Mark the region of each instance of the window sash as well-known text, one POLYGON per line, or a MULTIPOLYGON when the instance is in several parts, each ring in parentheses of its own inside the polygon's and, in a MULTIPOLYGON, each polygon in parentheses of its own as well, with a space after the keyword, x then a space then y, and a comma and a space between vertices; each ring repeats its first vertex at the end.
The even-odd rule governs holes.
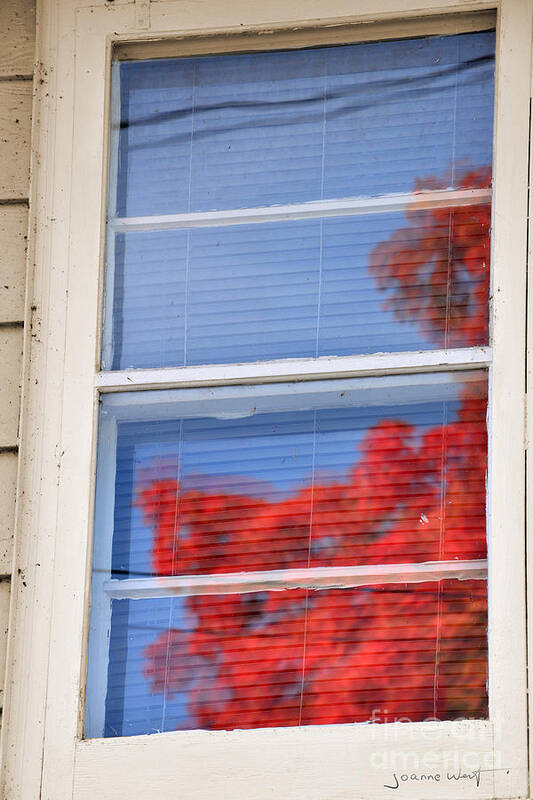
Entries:
MULTIPOLYGON (((114 280, 115 234, 145 231, 157 231, 279 222, 452 208, 492 203, 492 188, 429 190, 397 194, 317 200, 281 205, 232 208, 216 211, 140 216, 117 216, 115 211, 120 108, 118 63, 113 64, 113 81, 111 102, 109 216, 107 223, 107 268, 106 317, 110 316, 114 280)), ((467 362, 469 369, 490 369, 492 352, 490 347, 473 347, 421 352, 410 351, 399 354, 335 357, 254 362, 247 370, 241 364, 230 363, 222 367, 224 374, 214 365, 108 371, 102 369, 95 383, 99 392, 139 389, 147 392, 189 386, 211 387, 239 382, 246 393, 251 385, 286 380, 294 361, 295 377, 335 381, 340 376, 380 376, 433 373, 451 367, 457 370, 467 362)), ((103 575, 93 576, 93 591, 103 592, 105 599, 96 602, 105 605, 99 619, 92 622, 102 629, 98 638, 105 640, 97 646, 100 659, 107 653, 105 637, 110 624, 110 601, 114 599, 143 599, 184 595, 222 594, 296 588, 316 589, 367 586, 401 581, 406 583, 451 578, 487 580, 487 560, 406 564, 289 570, 193 576, 181 575, 148 578, 108 579, 103 575)), ((137 404, 135 394, 117 395, 117 419, 127 419, 137 404)), ((106 353, 113 346, 111 330, 104 330, 105 344, 102 362, 107 363, 106 353)), ((103 719, 105 714, 105 686, 95 712, 103 719)), ((102 668, 89 653, 92 674, 102 668)), ((165 400, 163 395, 154 395, 155 404, 149 415, 165 400)), ((105 446, 106 460, 114 461, 114 454, 105 446)), ((112 508, 112 497, 108 497, 103 508, 112 508)), ((104 472, 110 472, 106 462, 104 472)))
MULTIPOLYGON (((155 576, 148 578, 111 578, 111 555, 115 508, 115 472, 117 424, 127 421, 197 418, 203 416, 216 416, 219 402, 236 411, 238 416, 246 417, 252 407, 260 412, 270 409, 275 411, 282 397, 284 406, 322 407, 321 397, 343 392, 349 405, 372 406, 378 402, 377 397, 394 396, 394 390, 406 402, 406 391, 415 403, 428 384, 442 387, 444 391, 451 385, 448 374, 437 375, 433 364, 446 361, 446 354, 460 364, 466 354, 453 351, 433 353, 426 359, 425 369, 417 363, 411 372, 405 369, 405 358, 428 355, 407 353, 388 358, 381 375, 357 375, 352 379, 335 379, 334 366, 337 359, 329 360, 329 370, 321 376, 322 380, 293 382, 289 384, 264 381, 264 371, 269 365, 262 363, 251 365, 258 370, 258 382, 243 381, 236 385, 224 381, 216 389, 208 367, 206 385, 191 389, 182 382, 172 388, 170 378, 184 368, 160 371, 167 386, 150 381, 142 386, 142 394, 132 389, 137 370, 116 374, 124 378, 130 391, 106 392, 105 404, 109 416, 103 415, 99 444, 97 494, 95 527, 98 531, 98 569, 93 572, 92 585, 91 647, 89 651, 90 715, 90 737, 105 729, 107 684, 106 662, 109 654, 112 600, 135 600, 193 595, 246 593, 299 588, 309 589, 352 588, 393 583, 416 583, 446 579, 487 580, 488 564, 486 559, 365 565, 352 564, 341 567, 326 567, 196 575, 155 576), (357 392, 357 401, 348 399, 352 392, 357 392), (396 363, 397 374, 390 367, 396 363)), ((478 373, 490 371, 490 348, 471 348, 466 351, 472 362, 463 380, 475 380, 478 373)), ((364 356, 363 362, 376 369, 374 356, 364 356)), ((285 366, 283 360, 272 365, 279 370, 285 366)), ((109 373, 103 372, 101 377, 107 380, 109 373)), ((316 369, 313 359, 308 364, 316 369)))

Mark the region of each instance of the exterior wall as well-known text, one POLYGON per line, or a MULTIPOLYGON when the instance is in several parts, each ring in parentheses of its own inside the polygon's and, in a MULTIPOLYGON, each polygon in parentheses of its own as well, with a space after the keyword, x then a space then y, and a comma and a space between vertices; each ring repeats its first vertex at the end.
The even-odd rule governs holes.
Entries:
POLYGON ((0 709, 3 700, 6 648, 9 609, 18 455, 18 427, 20 404, 28 211, 30 148, 30 133, 35 37, 35 0, 1 0, 0 5, 0 294, 0 709))

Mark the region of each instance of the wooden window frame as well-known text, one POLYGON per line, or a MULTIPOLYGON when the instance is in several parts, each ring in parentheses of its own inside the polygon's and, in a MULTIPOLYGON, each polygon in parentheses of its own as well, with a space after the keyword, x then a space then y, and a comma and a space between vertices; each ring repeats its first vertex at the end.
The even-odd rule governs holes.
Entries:
MULTIPOLYGON (((275 794, 287 799, 377 798, 396 791, 386 786, 395 771, 444 773, 451 752, 465 776, 492 753, 496 770, 478 784, 476 777, 407 783, 397 790, 414 798, 516 798, 528 796, 525 551, 526 491, 526 295, 533 283, 526 285, 529 124, 533 0, 501 0, 497 3, 427 0, 423 8, 413 0, 360 0, 355 10, 351 0, 302 0, 293 9, 281 0, 212 0, 208 3, 179 0, 97 0, 89 7, 80 0, 40 0, 31 200, 30 288, 28 293, 19 490, 6 697, 2 737, 3 786, 6 800, 113 798, 117 800, 142 796, 262 800, 275 794), (114 46, 141 55, 147 43, 183 52, 194 42, 213 52, 213 36, 226 51, 239 36, 260 42, 257 49, 268 49, 268 36, 316 38, 326 28, 368 41, 371 22, 375 38, 464 30, 454 15, 467 11, 485 12, 497 7, 497 26, 493 227, 491 436, 489 565, 490 721, 395 723, 383 725, 341 725, 225 732, 191 731, 112 739, 82 739, 95 459, 95 437, 99 392, 123 388, 127 378, 116 373, 98 373, 102 285, 111 55, 114 46)), ((400 354, 311 361, 278 363, 267 380, 372 374, 435 369, 428 354, 400 354)), ((171 377, 165 369, 158 387, 265 381, 255 365, 185 368, 171 377)), ((444 369, 486 359, 487 352, 451 351, 438 363, 444 369)), ((154 370, 135 370, 136 389, 154 386, 154 370)))

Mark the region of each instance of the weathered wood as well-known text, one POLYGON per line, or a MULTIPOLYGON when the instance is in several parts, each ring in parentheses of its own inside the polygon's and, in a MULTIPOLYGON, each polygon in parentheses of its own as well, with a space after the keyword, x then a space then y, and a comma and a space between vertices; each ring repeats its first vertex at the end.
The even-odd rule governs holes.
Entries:
MULTIPOLYGON (((533 0, 512 0, 501 6, 498 35, 499 39, 498 73, 495 102, 495 154, 493 166, 494 191, 491 265, 493 302, 491 312, 493 352, 491 399, 487 416, 491 463, 487 509, 490 535, 489 601, 489 692, 490 714, 494 720, 496 707, 499 720, 514 721, 501 736, 501 745, 496 745, 512 775, 523 775, 515 784, 515 796, 527 796, 527 719, 525 571, 520 565, 524 563, 525 537, 525 503, 510 497, 526 473, 525 450, 525 362, 528 186, 529 128, 531 96, 531 57, 533 0), (512 652, 512 680, 503 661, 512 652), (514 399, 515 412, 510 414, 511 395, 514 399), (520 409, 520 400, 524 405, 524 414, 520 409), (512 731, 512 746, 508 738, 512 731)), ((495 773, 494 798, 509 792, 501 773, 495 773)))
POLYGON ((435 800, 486 800, 498 796, 492 793, 493 772, 481 772, 479 786, 475 780, 464 781, 460 787, 447 773, 453 774, 463 751, 476 763, 482 764, 494 741, 490 723, 480 720, 464 720, 458 723, 434 723, 430 722, 357 725, 323 725, 237 731, 181 731, 152 735, 84 740, 77 745, 73 798, 77 800, 144 798, 147 786, 147 795, 162 800, 256 800, 359 800, 372 797, 435 800), (411 781, 396 793, 383 787, 394 783, 394 773, 413 772, 415 763, 417 772, 439 774, 439 782, 411 781), (458 736, 462 738, 462 750, 457 747, 458 736), (236 766, 230 773, 228 764, 236 766))
POLYGON ((23 205, 18 206, 0 206, 0 322, 8 322, 23 321, 24 315, 25 264, 27 237, 27 210, 23 205))
POLYGON ((8 627, 10 594, 10 581, 2 581, 0 584, 0 707, 3 703, 6 657, 8 627))
POLYGON ((9 328, 0 328, 0 408, 2 412, 0 416, 0 447, 17 445, 21 385, 22 348, 23 332, 21 328, 9 328))
POLYGON ((7 77, 21 75, 32 75, 35 45, 35 0, 3 0, 0 4, 0 29, 2 33, 2 46, 0 50, 0 77, 7 77))
POLYGON ((0 199, 16 199, 28 197, 29 185, 30 138, 32 92, 32 83, 27 81, 0 82, 0 199))
POLYGON ((16 453, 5 452, 0 454, 0 577, 11 573, 13 541, 13 530, 15 510, 15 500, 17 465, 18 458, 16 453))
MULTIPOLYGON (((475 369, 489 365, 492 351, 487 347, 444 350, 395 353, 361 354, 353 356, 328 356, 315 359, 283 359, 257 363, 138 369, 115 371, 102 371, 97 375, 96 382, 101 392, 134 391, 154 388, 165 389, 209 386, 263 384, 299 380, 314 380, 320 378, 359 378, 397 374, 430 373, 454 370, 475 369)), ((121 398, 121 405, 136 404, 135 398, 121 398)))
POLYGON ((188 37, 184 35, 147 41, 127 41, 118 44, 115 52, 119 60, 180 57, 229 52, 248 52, 261 50, 332 45, 371 41, 403 36, 442 35, 490 29, 496 26, 496 14, 491 10, 449 15, 441 14, 425 16, 421 19, 412 18, 401 20, 383 21, 369 25, 349 23, 344 24, 291 27, 287 29, 264 31, 259 37, 246 31, 235 31, 233 35, 223 36, 219 34, 188 37))

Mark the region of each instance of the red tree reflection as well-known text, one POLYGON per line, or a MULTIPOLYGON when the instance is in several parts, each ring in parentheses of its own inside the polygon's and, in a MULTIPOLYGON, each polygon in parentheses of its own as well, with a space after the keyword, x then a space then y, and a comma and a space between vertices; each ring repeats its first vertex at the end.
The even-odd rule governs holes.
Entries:
MULTIPOLYGON (((188 628, 165 631, 145 652, 145 673, 154 692, 186 693, 192 728, 240 728, 398 719, 450 718, 486 715, 486 587, 483 581, 453 581, 313 591, 297 590, 186 597, 188 628)), ((471 381, 463 391, 460 410, 449 424, 423 428, 390 418, 368 429, 359 456, 346 481, 317 482, 277 502, 238 493, 188 490, 172 480, 157 480, 139 493, 139 503, 154 532, 153 569, 157 575, 214 573, 357 564, 401 563, 485 557, 486 390, 482 381, 471 381)), ((439 346, 464 346, 485 343, 488 336, 489 239, 490 205, 407 212, 407 225, 373 250, 369 266, 397 317, 414 321, 439 346)), ((462 188, 488 186, 491 178, 487 169, 466 174, 462 188)), ((435 182, 427 179, 415 188, 431 188, 435 182)))
MULTIPOLYGON (((452 347, 482 345, 488 343, 488 312, 491 208, 489 204, 423 211, 411 210, 406 213, 408 224, 394 233, 389 239, 375 248, 370 258, 370 270, 380 288, 393 291, 386 304, 402 320, 416 321, 425 335, 433 340, 438 347, 452 347)), ((491 182, 490 167, 467 172, 459 187, 475 189, 490 187, 491 182)), ((438 188, 443 182, 427 178, 416 183, 414 192, 438 188)))

